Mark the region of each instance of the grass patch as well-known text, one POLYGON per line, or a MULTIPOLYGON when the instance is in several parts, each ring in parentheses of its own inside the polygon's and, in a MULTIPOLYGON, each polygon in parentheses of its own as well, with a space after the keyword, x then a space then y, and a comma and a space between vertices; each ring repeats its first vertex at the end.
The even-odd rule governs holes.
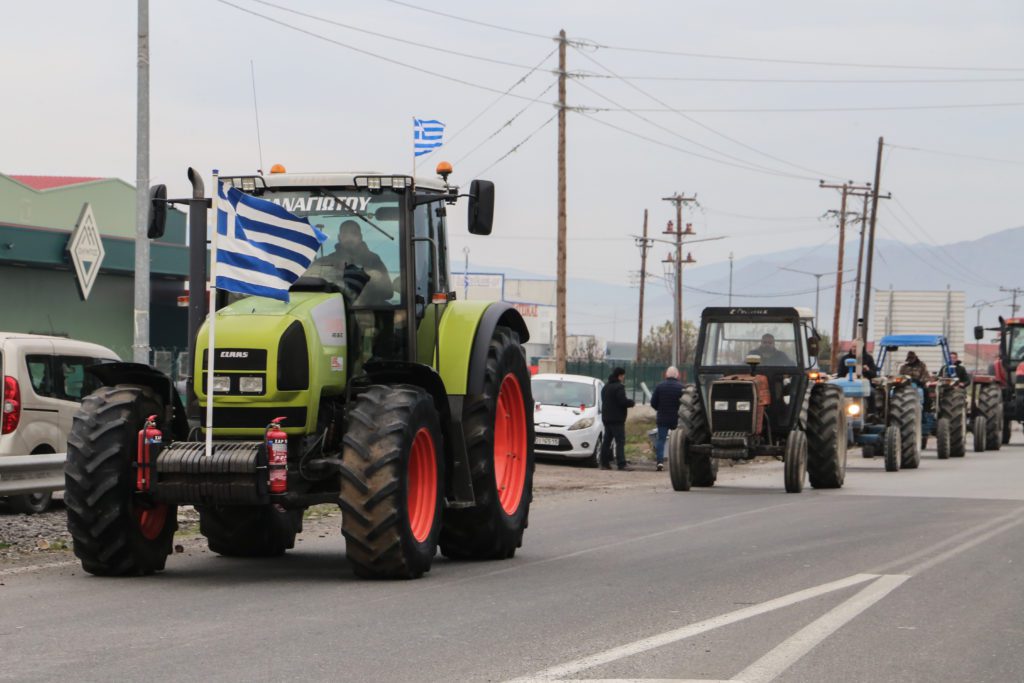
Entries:
POLYGON ((652 462, 655 458, 655 454, 647 436, 647 432, 657 426, 653 414, 650 418, 644 417, 631 420, 626 422, 626 436, 625 453, 627 460, 636 461, 646 460, 652 462))

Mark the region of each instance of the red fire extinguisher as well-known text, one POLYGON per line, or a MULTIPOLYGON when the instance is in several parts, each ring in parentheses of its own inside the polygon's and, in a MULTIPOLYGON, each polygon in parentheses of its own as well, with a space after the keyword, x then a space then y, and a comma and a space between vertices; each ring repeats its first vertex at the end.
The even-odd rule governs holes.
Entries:
POLYGON ((162 447, 162 433, 156 426, 157 415, 151 415, 146 420, 143 428, 138 432, 137 450, 136 491, 150 491, 152 482, 152 464, 162 447))
POLYGON ((267 448, 269 471, 269 489, 271 494, 278 494, 287 492, 287 472, 288 450, 287 435, 281 428, 280 422, 287 418, 277 417, 267 426, 265 437, 267 448))

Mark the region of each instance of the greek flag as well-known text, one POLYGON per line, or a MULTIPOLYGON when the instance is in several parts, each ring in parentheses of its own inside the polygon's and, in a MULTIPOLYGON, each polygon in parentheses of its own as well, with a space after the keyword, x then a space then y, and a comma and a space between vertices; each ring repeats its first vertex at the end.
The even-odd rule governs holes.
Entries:
POLYGON ((244 193, 233 187, 225 188, 223 182, 218 182, 217 241, 216 250, 215 285, 218 289, 288 301, 288 289, 308 268, 327 236, 309 223, 307 219, 297 217, 276 204, 244 193))
POLYGON ((445 124, 437 120, 430 120, 414 118, 414 152, 416 157, 427 154, 442 146, 445 124))

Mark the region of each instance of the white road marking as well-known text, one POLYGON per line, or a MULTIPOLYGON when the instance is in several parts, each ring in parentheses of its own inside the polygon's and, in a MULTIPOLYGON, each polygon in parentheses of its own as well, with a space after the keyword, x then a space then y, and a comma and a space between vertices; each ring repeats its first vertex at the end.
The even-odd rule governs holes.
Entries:
POLYGON ((735 679, 746 683, 769 683, 840 628, 863 612, 911 577, 907 575, 885 575, 867 586, 852 597, 806 626, 738 674, 735 679))
POLYGON ((543 681, 556 680, 576 673, 666 645, 724 626, 741 621, 839 590, 880 578, 875 574, 858 574, 842 579, 799 591, 761 603, 610 649, 602 652, 549 668, 524 678, 514 680, 518 683, 534 680, 543 681))
POLYGON ((990 530, 964 543, 917 564, 905 571, 908 574, 916 575, 974 547, 996 536, 1024 523, 1024 516, 990 530))

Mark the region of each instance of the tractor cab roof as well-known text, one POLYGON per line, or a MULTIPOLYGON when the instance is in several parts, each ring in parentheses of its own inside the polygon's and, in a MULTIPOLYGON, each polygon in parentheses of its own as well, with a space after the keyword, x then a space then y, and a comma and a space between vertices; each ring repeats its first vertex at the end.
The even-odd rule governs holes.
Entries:
POLYGON ((701 319, 728 319, 751 320, 764 320, 768 319, 779 320, 812 320, 814 315, 810 308, 802 307, 708 307, 703 310, 701 319))
POLYGON ((935 347, 944 345, 948 342, 943 335, 925 334, 900 334, 896 335, 889 335, 882 337, 879 343, 881 347, 935 347))
MULTIPOLYGON (((387 178, 397 177, 408 178, 406 174, 394 173, 390 174, 376 171, 362 171, 358 172, 335 172, 271 173, 261 177, 267 188, 299 187, 357 187, 356 178, 364 179, 368 177, 387 178)), ((416 189, 446 192, 446 185, 439 177, 433 176, 424 177, 420 176, 415 178, 416 189)), ((357 185, 365 188, 365 179, 357 185)))

